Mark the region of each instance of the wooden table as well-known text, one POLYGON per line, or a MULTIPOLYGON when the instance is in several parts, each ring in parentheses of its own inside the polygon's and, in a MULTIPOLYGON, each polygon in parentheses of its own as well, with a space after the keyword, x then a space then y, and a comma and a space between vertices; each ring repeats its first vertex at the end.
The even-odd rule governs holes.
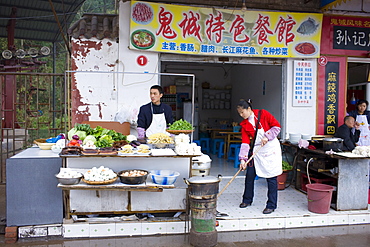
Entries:
POLYGON ((207 128, 206 130, 210 132, 210 137, 213 139, 220 138, 224 138, 224 140, 226 136, 220 135, 220 132, 224 132, 228 131, 226 132, 232 131, 232 129, 227 129, 211 128, 207 128))
POLYGON ((241 143, 241 132, 224 131, 218 132, 226 136, 226 141, 224 147, 224 158, 227 158, 228 153, 230 146, 231 143, 241 143))

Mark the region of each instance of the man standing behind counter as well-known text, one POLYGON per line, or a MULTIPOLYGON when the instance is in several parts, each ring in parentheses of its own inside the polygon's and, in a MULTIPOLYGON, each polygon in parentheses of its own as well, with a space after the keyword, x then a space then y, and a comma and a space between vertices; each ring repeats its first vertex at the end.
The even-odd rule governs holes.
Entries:
POLYGON ((360 134, 359 125, 352 116, 346 116, 344 119, 344 124, 339 127, 334 135, 334 137, 342 138, 343 140, 343 150, 346 151, 352 151, 356 146, 356 142, 358 142, 360 134), (353 128, 355 128, 353 133, 353 128))
POLYGON ((138 116, 138 126, 137 130, 138 134, 138 139, 142 139, 156 133, 165 133, 166 128, 168 124, 172 124, 173 122, 172 111, 171 107, 161 102, 161 98, 163 97, 163 90, 161 86, 157 85, 153 85, 150 89, 150 94, 151 102, 145 105, 141 106, 138 116))

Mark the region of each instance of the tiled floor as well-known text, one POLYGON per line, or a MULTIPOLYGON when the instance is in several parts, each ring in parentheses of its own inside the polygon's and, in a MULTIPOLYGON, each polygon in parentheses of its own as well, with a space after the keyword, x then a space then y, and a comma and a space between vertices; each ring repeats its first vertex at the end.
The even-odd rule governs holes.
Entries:
MULTIPOLYGON (((366 224, 370 223, 370 210, 337 211, 330 209, 328 214, 319 214, 308 211, 308 203, 306 194, 298 191, 292 186, 278 192, 278 208, 271 214, 265 216, 262 212, 265 207, 267 199, 267 187, 266 180, 262 178, 255 180, 255 197, 251 207, 240 209, 239 206, 244 188, 244 180, 245 172, 241 172, 218 199, 217 211, 228 214, 228 216, 219 218, 220 222, 220 226, 217 230, 224 231, 244 230, 267 229, 289 228, 304 227, 334 225, 361 224, 366 224)), ((223 159, 218 159, 211 154, 212 163, 210 175, 215 176, 222 173, 223 178, 220 184, 220 190, 222 190, 230 179, 239 170, 233 167, 233 162, 228 162, 223 159)))

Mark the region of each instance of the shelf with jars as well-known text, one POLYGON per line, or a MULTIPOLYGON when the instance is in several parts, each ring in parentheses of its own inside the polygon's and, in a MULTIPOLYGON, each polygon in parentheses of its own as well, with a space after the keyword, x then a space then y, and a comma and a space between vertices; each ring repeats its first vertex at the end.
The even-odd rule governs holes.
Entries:
POLYGON ((177 94, 166 94, 161 98, 161 102, 170 106, 172 110, 172 114, 174 119, 176 119, 177 102, 177 94))

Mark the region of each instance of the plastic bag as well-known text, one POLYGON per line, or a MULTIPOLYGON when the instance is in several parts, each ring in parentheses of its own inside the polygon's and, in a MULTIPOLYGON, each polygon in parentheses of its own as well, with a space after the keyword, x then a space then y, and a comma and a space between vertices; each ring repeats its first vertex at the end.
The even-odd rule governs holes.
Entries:
POLYGON ((128 106, 127 105, 123 105, 117 113, 115 114, 114 121, 117 121, 121 123, 121 124, 124 122, 128 122, 132 125, 136 125, 138 113, 138 108, 135 108, 133 105, 135 104, 128 106))

